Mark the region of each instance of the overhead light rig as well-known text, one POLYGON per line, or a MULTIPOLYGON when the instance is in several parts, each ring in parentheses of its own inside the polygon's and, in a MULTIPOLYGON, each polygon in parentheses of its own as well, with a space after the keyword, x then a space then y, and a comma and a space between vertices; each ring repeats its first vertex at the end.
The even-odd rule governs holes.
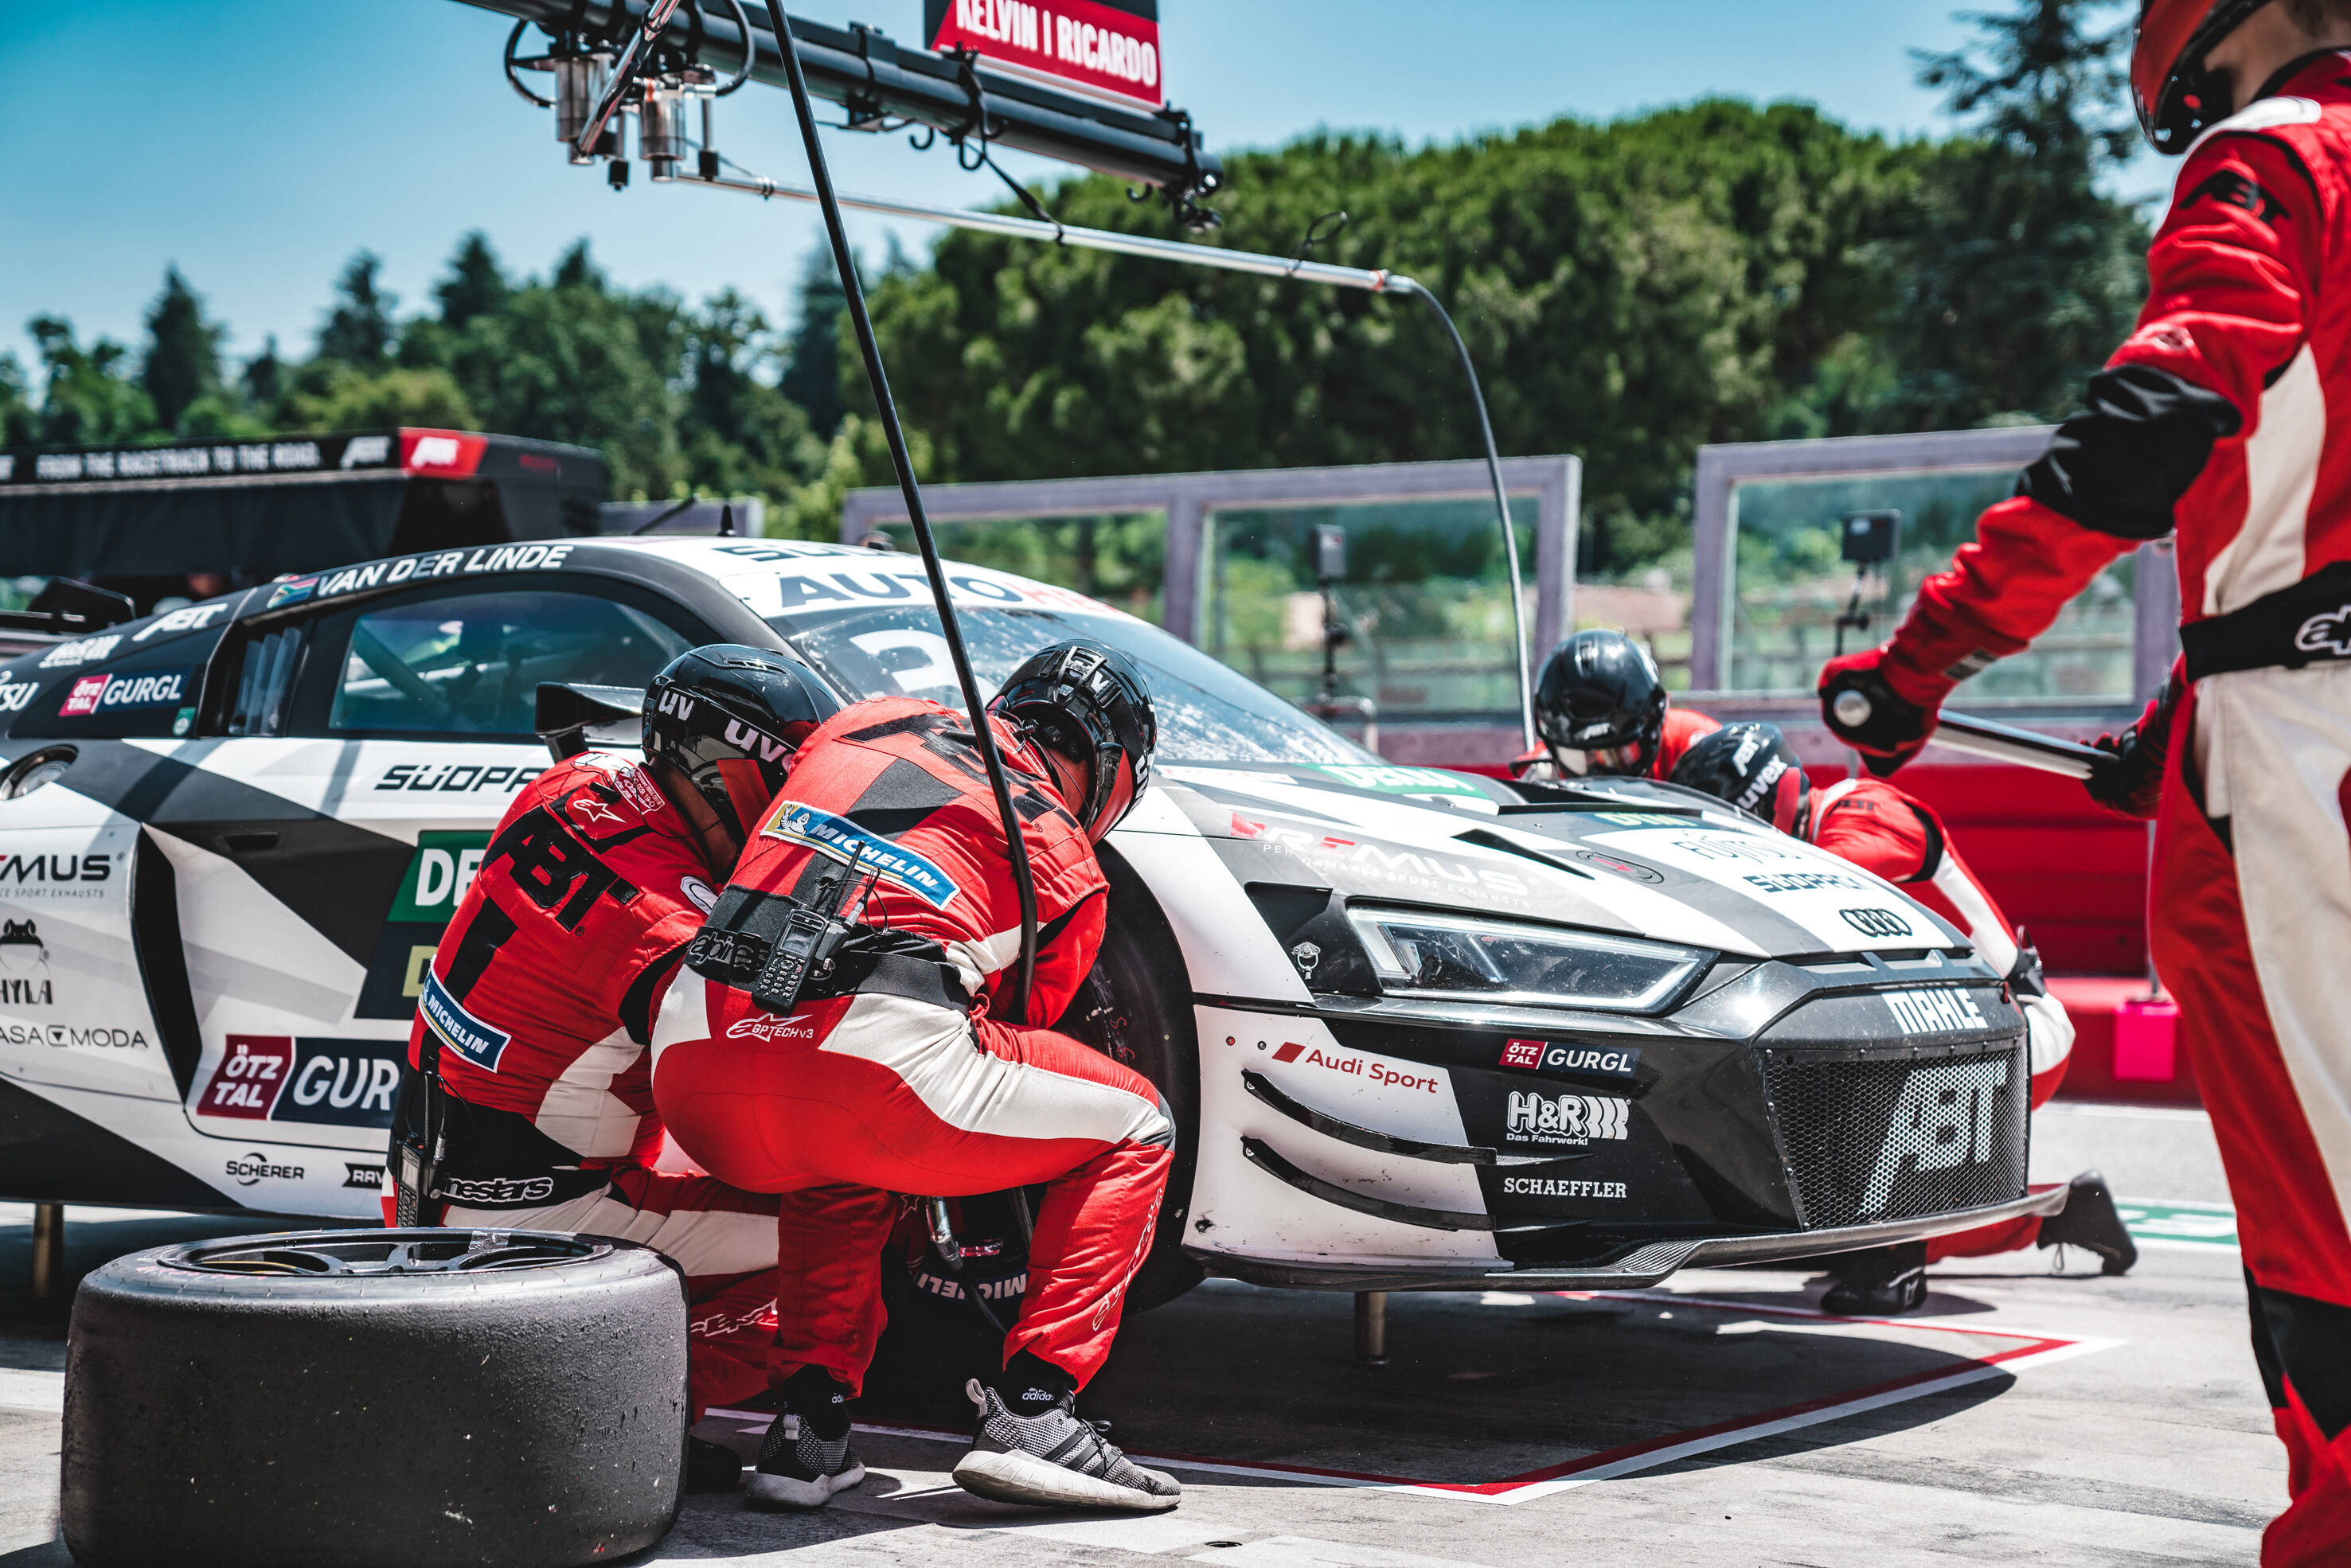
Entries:
MULTIPOLYGON (((530 103, 556 109, 558 136, 578 164, 606 159, 612 185, 626 186, 626 117, 639 119, 639 150, 653 180, 820 204, 878 395, 885 382, 839 215, 846 207, 1070 246, 1415 298, 1434 315, 1453 348, 1465 377, 1486 460, 1508 574, 1519 718, 1525 745, 1536 744, 1520 557, 1489 414, 1468 346, 1436 294, 1402 273, 1314 262, 1310 256, 1332 212, 1317 220, 1290 257, 1063 225, 988 158, 997 144, 1076 164, 1158 191, 1186 228, 1215 228, 1219 217, 1197 203, 1222 184, 1222 171, 1183 110, 1136 110, 983 68, 978 54, 904 48, 862 23, 842 31, 788 16, 775 0, 752 9, 742 0, 465 0, 518 19, 504 50, 507 79, 530 103), (922 147, 946 138, 967 169, 991 168, 1029 211, 1029 217, 836 193, 825 169, 810 101, 818 96, 843 106, 846 130, 882 132, 922 126, 922 147), (741 169, 715 150, 712 104, 752 78, 791 89, 814 183, 801 187, 741 169), (535 23, 551 40, 542 55, 523 58, 515 52, 535 23), (685 101, 699 104, 703 131, 697 146, 682 134, 685 101), (553 98, 532 92, 518 73, 528 69, 554 75, 553 98), (779 34, 792 51, 789 65, 776 45, 779 34)), ((893 455, 913 517, 923 516, 910 461, 893 434, 893 455)), ((942 581, 925 523, 915 527, 935 587, 942 581)), ((944 589, 939 589, 942 620, 954 619, 944 589)), ((894 410, 883 395, 885 423, 895 428, 894 410)))
MULTIPOLYGON (((754 9, 734 0, 465 0, 468 4, 518 18, 504 54, 508 80, 529 102, 556 109, 557 131, 575 163, 604 160, 616 188, 628 182, 627 119, 637 120, 637 152, 656 182, 689 173, 714 180, 720 171, 711 128, 713 101, 754 78, 780 88, 789 82, 773 34, 754 9), (690 146, 684 130, 689 101, 701 112, 699 147, 690 146), (534 23, 549 40, 538 55, 517 54, 534 23), (523 72, 551 73, 554 91, 544 95, 526 84, 523 72)), ((965 149, 1010 148, 1069 162, 1162 193, 1180 222, 1191 228, 1214 226, 1217 215, 1198 204, 1222 183, 1222 169, 1185 110, 1130 109, 989 68, 975 55, 910 47, 862 23, 840 29, 792 16, 788 23, 810 93, 843 107, 845 129, 873 132, 915 128, 965 149)))

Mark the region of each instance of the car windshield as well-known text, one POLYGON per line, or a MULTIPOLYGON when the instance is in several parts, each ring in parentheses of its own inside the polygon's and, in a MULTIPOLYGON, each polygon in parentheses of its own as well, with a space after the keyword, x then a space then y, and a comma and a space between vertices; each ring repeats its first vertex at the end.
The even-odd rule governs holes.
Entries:
MULTIPOLYGON (((1071 611, 958 606, 959 617, 980 689, 992 693, 1029 654, 1057 642, 1083 638, 1115 647, 1135 660, 1150 685, 1158 728, 1157 754, 1170 761, 1377 762, 1379 758, 1248 679, 1155 627, 1126 617, 1071 611)), ((878 608, 801 612, 772 618, 770 623, 841 691, 859 698, 904 695, 925 697, 961 711, 963 704, 936 614, 931 608, 878 608)))

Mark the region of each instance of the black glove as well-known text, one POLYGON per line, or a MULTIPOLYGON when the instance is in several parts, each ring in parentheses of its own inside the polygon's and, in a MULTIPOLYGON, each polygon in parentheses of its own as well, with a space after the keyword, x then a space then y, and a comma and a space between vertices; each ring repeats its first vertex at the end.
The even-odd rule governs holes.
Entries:
POLYGON ((2094 764, 2084 786, 2095 802, 2121 815, 2150 821, 2157 813, 2170 745, 2173 716, 2186 688, 2177 667, 2162 693, 2151 700, 2138 720, 2118 736, 2104 735, 2091 744, 2109 755, 2109 759, 2094 764))
POLYGON ((1832 734, 1859 753, 1871 774, 1881 779, 1889 776, 1921 751, 1936 727, 1936 712, 1900 696, 1882 669, 1886 650, 1882 647, 1833 660, 1824 664, 1818 687, 1824 724, 1832 734), (1860 710, 1855 716, 1840 715, 1840 706, 1860 710))

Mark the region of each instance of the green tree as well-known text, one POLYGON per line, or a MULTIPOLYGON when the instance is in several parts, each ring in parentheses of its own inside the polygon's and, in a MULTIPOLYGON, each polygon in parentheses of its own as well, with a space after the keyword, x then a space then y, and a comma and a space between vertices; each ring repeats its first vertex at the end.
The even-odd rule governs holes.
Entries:
POLYGON ((816 436, 829 443, 839 430, 847 407, 842 401, 839 333, 847 301, 830 248, 820 246, 805 259, 800 276, 795 324, 789 334, 787 363, 779 382, 783 393, 803 409, 816 436))
POLYGON ((336 281, 337 299, 319 334, 315 357, 371 371, 385 367, 397 337, 396 298, 380 283, 381 259, 364 249, 354 256, 336 281))
POLYGON ((29 398, 24 365, 13 353, 0 351, 0 445, 29 444, 37 439, 37 412, 29 398))
POLYGON ((451 348, 450 371, 483 429, 600 447, 605 455, 611 489, 618 496, 668 497, 686 479, 678 431, 679 397, 675 383, 684 363, 683 315, 673 298, 656 291, 632 298, 611 290, 581 242, 565 254, 552 281, 517 287, 499 309, 471 320, 451 348))
POLYGON ((225 330, 206 319, 201 300, 174 266, 167 267, 162 290, 145 316, 149 338, 140 380, 152 404, 161 425, 176 430, 192 403, 218 393, 221 387, 220 344, 225 330))
POLYGON ((284 363, 279 356, 277 340, 274 334, 266 339, 263 350, 246 364, 240 375, 240 386, 248 405, 266 413, 273 410, 285 392, 286 372, 284 363))
POLYGON ((680 421, 689 482, 697 489, 723 495, 756 493, 780 497, 821 472, 826 454, 803 409, 761 373, 775 357, 768 323, 747 299, 730 288, 708 300, 687 326, 687 382, 680 421))
POLYGON ((154 433, 157 424, 153 402, 131 375, 130 351, 120 344, 100 337, 85 349, 78 344, 71 325, 61 319, 42 315, 26 325, 37 346, 43 369, 44 397, 30 439, 50 444, 128 443, 154 433))
MULTIPOLYGON (((1672 543, 1675 529, 1632 529, 1632 519, 1675 516, 1698 444, 1771 434, 1823 354, 1876 324, 1891 295, 1876 243, 1892 229, 1930 151, 1853 133, 1807 106, 1708 101, 1599 125, 1572 120, 1413 151, 1388 138, 1314 134, 1279 151, 1228 158, 1229 215, 1215 244, 1289 254, 1317 218, 1344 208, 1351 221, 1316 248, 1317 258, 1408 273, 1447 300, 1479 363, 1504 452, 1580 452, 1602 567, 1623 564, 1616 536, 1646 553, 1672 543)), ((929 268, 880 282, 873 308, 902 401, 935 443, 939 478, 969 479, 1468 457, 1479 444, 1449 344, 1411 300, 956 233, 941 241, 929 268)), ((1045 198, 1064 222, 1137 229, 1163 222, 1107 179, 1065 181, 1045 198)), ((871 408, 860 377, 844 367, 841 384, 852 408, 871 408)))
POLYGON ((2102 0, 2021 0, 2010 13, 1971 16, 1980 36, 1972 47, 1947 54, 1916 54, 1920 83, 1945 90, 1947 106, 1970 133, 1943 146, 1931 163, 1896 265, 1905 285, 1886 332, 1884 354, 1898 370, 1896 386, 1876 423, 1889 428, 1945 428, 2001 418, 2057 419, 2077 403, 2083 381, 2128 331, 2144 288, 2145 225, 2131 207, 2100 193, 2096 183, 2132 152, 2137 131, 2121 112, 2129 26, 2095 26, 2113 8, 2102 0))
POLYGON ((501 308, 512 289, 492 246, 483 233, 475 229, 462 238, 444 277, 433 287, 442 325, 459 331, 474 319, 501 308))

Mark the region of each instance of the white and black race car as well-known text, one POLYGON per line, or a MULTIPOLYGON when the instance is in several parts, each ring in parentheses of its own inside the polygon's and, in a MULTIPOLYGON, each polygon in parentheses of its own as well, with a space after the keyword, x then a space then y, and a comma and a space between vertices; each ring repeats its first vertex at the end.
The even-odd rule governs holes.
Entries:
MULTIPOLYGON (((1183 1155, 1142 1299, 1165 1299, 1206 1270, 1272 1284, 1354 1289, 1653 1282, 1684 1265, 1816 1254, 1949 1230, 2062 1201, 2027 1195, 2024 1026, 2002 982, 1954 930, 1884 883, 1693 794, 1640 781, 1555 789, 1384 763, 1186 643, 1084 596, 988 570, 949 569, 984 686, 1043 644, 1081 633, 1126 649, 1153 683, 1162 737, 1155 786, 1108 843, 1113 922, 1102 961, 1062 1026, 1154 1077, 1181 1118, 1183 1155)), ((724 640, 790 651, 846 696, 956 694, 921 566, 913 557, 812 543, 675 538, 523 544, 403 556, 284 580, 38 648, 0 666, 0 1197, 337 1217, 375 1214, 397 1068, 425 966, 507 801, 548 759, 531 730, 541 682, 636 687, 687 645, 724 640)))

